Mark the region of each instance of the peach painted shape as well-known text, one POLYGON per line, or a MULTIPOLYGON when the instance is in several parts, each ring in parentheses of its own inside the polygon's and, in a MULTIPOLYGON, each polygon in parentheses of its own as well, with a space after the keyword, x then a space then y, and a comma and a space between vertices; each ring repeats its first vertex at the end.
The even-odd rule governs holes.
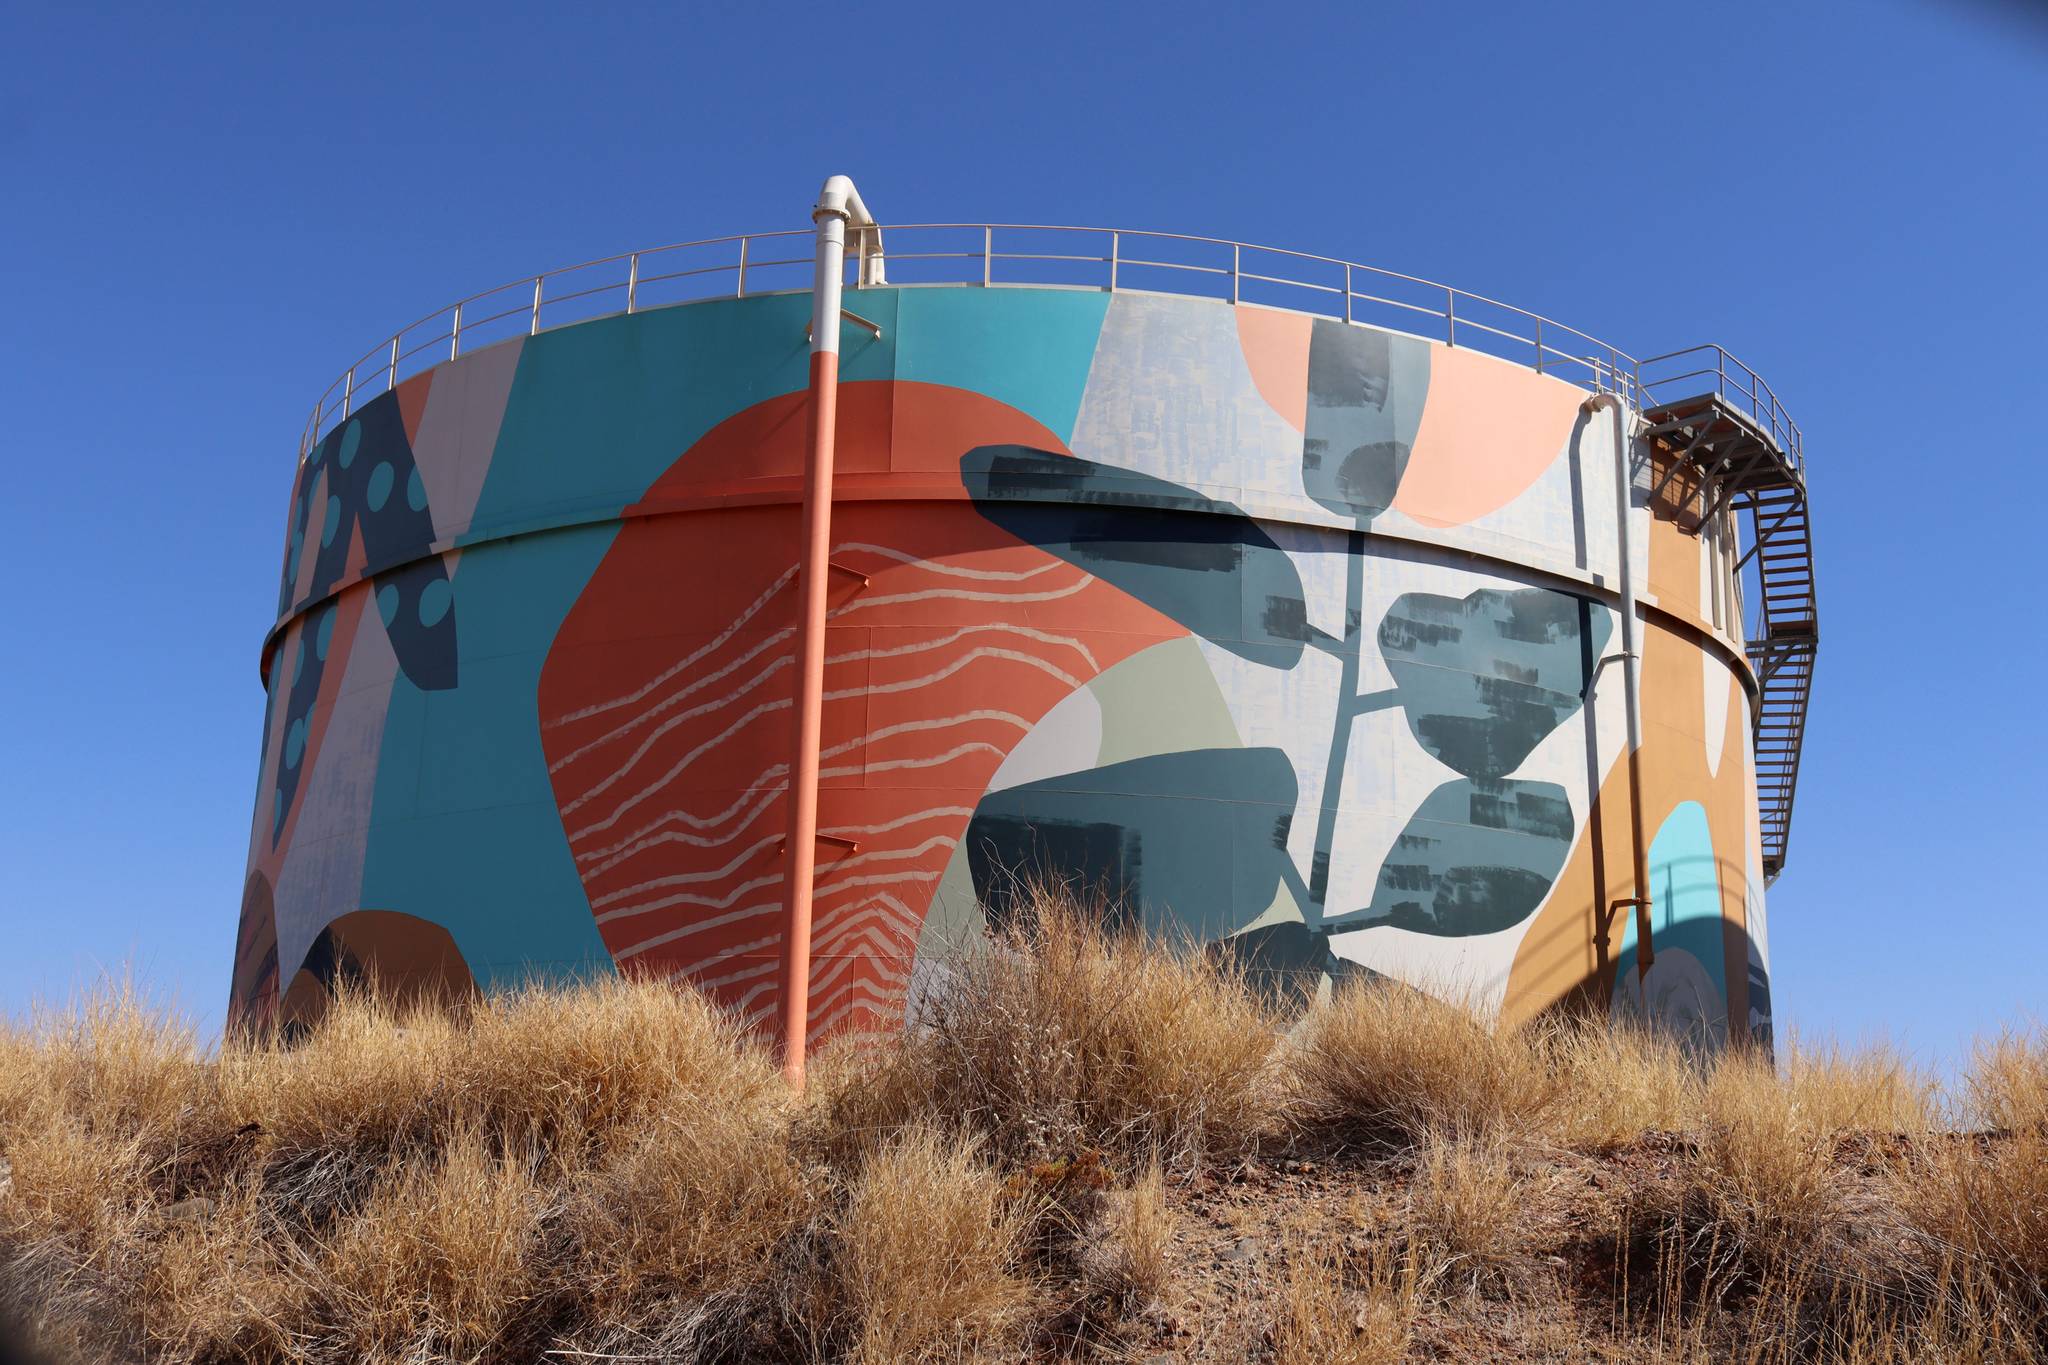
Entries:
POLYGON ((1313 320, 1308 316, 1243 305, 1235 309, 1240 345, 1254 386, 1274 410, 1297 431, 1305 430, 1309 357, 1313 320))
POLYGON ((1527 489, 1559 454, 1577 418, 1579 395, 1559 381, 1481 353, 1445 347, 1432 350, 1428 397, 1394 507, 1420 524, 1442 527, 1465 524, 1503 507, 1527 489))

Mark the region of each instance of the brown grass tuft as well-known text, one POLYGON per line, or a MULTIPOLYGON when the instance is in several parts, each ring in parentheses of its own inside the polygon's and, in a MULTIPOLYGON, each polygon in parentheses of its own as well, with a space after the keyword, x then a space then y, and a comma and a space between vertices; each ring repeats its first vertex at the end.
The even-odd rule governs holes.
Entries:
POLYGON ((1200 953, 1162 947, 1133 933, 1107 929, 1107 910, 1038 889, 1014 927, 961 956, 949 982, 929 1002, 895 1060, 916 1081, 895 1080, 889 1087, 914 1096, 923 1112, 956 1121, 987 1136, 993 1150, 1007 1159, 1039 1160, 1093 1147, 1137 1160, 1157 1153, 1170 1166, 1187 1167, 1248 1152, 1272 1129, 1276 1107, 1271 1065, 1276 1039, 1273 1021, 1237 966, 1200 953))
POLYGON ((1347 984, 1327 1006, 1313 1010, 1299 1028, 1287 1060, 1295 1086, 1297 1114, 1304 1123, 1334 1128, 1393 1147, 1418 1144, 1433 1136, 1481 1137, 1529 1127, 1551 1102, 1556 1082, 1525 1036, 1491 1030, 1466 1009, 1389 980, 1347 984))
POLYGON ((2048 1357, 2048 1032, 2031 1037, 2008 1036, 1979 1048, 1966 1077, 1965 1116, 1985 1126, 1985 1131, 1939 1136, 1914 1151, 1895 1168, 1894 1194, 1906 1221, 1936 1267, 1932 1292, 1944 1314, 1982 1324, 2002 1335, 2034 1342, 2048 1357))
POLYGON ((1156 1160, 1143 1167, 1127 1188, 1110 1196, 1102 1223, 1102 1241, 1090 1270, 1097 1283, 1116 1302, 1127 1307, 1142 1307, 1163 1302, 1171 1291, 1172 1249, 1180 1221, 1168 1202, 1163 1169, 1156 1160))
POLYGON ((909 1128, 870 1157, 852 1186, 838 1230, 844 1259, 840 1282, 854 1325, 855 1354, 861 1361, 886 1362, 952 1359, 1007 1343, 1021 1327, 1034 1289, 1021 1272, 1025 1235, 1019 1211, 1004 1195, 1002 1180, 983 1164, 974 1144, 922 1125, 909 1128))
POLYGON ((1280 1365, 1388 1365, 1411 1358, 1415 1320, 1422 1303, 1422 1274, 1414 1249, 1398 1254, 1382 1242, 1354 1250, 1343 1241, 1296 1226, 1285 1245, 1286 1264, 1273 1331, 1275 1360, 1280 1365))
POLYGON ((482 1133, 472 1129, 449 1134, 437 1159, 394 1170, 381 1180, 363 1211, 310 1251, 315 1263, 308 1271, 316 1331, 344 1356, 360 1359, 475 1359, 490 1348, 505 1349, 511 1331, 545 1287, 533 1252, 546 1211, 543 1193, 534 1180, 530 1152, 493 1153, 482 1133))
POLYGON ((1537 1180, 1516 1168, 1511 1152, 1499 1138, 1430 1138, 1421 1149, 1408 1189, 1409 1230, 1425 1282, 1473 1290, 1503 1287, 1525 1266, 1532 1242, 1533 1223, 1544 1214, 1545 1193, 1537 1180))

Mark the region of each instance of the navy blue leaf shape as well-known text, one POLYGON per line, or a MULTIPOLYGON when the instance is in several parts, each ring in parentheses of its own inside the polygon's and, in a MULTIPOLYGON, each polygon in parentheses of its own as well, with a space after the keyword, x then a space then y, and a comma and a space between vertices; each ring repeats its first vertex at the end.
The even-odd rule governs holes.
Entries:
POLYGON ((1293 668, 1309 636, 1302 583, 1292 561, 1254 520, 1236 505, 1206 497, 1178 484, 1072 456, 1013 444, 970 449, 961 459, 962 478, 981 515, 1012 534, 1091 573, 1230 652, 1278 668, 1293 668))
POLYGON ((1430 343, 1328 319, 1318 319, 1311 332, 1307 407, 1302 460, 1303 486, 1311 498, 1333 511, 1367 524, 1392 505, 1412 450, 1429 384, 1430 343))
POLYGON ((1394 600, 1377 632, 1381 652, 1395 680, 1410 727, 1421 747, 1453 769, 1473 779, 1500 779, 1520 766, 1538 744, 1581 707, 1592 670, 1611 629, 1608 611, 1574 595, 1540 588, 1510 590, 1482 589, 1461 598, 1413 592, 1394 600))
POLYGON ((1292 866, 1286 843, 1298 796, 1294 769, 1285 752, 1276 748, 1184 750, 1119 762, 985 794, 968 826, 966 848, 978 898, 997 927, 1013 922, 1030 904, 1018 891, 1040 878, 1097 891, 1126 925, 1135 918, 1150 933, 1201 942, 1232 934, 1268 909, 1292 866))
POLYGON ((1439 936, 1456 937, 1496 932, 1521 922, 1539 908, 1564 865, 1575 826, 1566 791, 1555 783, 1458 779, 1437 787, 1410 819, 1381 868, 1372 901, 1365 910, 1327 918, 1322 926, 1333 933, 1381 924, 1439 936))

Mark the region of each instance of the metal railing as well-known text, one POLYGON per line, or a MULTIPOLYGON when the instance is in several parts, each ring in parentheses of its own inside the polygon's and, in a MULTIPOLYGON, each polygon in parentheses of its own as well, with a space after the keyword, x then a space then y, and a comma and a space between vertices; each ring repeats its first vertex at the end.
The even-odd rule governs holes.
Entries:
POLYGON ((1768 384, 1750 367, 1719 345, 1710 343, 1642 360, 1636 363, 1635 382, 1642 405, 1688 398, 1713 392, 1746 416, 1779 447, 1801 480, 1804 476, 1802 433, 1768 384))
MULTIPOLYGON (((1592 389, 1620 391, 1640 409, 1659 391, 1674 398, 1685 382, 1708 384, 1740 400, 1796 460, 1799 435, 1766 383, 1719 346, 1699 347, 1642 362, 1616 347, 1550 318, 1425 279, 1323 256, 1191 235, 1130 230, 1012 224, 921 224, 883 227, 888 284, 1055 287, 1173 294, 1268 305, 1417 334, 1498 356, 1592 389)), ((422 317, 363 354, 318 398, 301 436, 301 458, 362 403, 396 387, 403 379, 478 346, 613 314, 723 297, 810 290, 813 232, 797 228, 668 245, 581 263, 486 290, 422 317)))

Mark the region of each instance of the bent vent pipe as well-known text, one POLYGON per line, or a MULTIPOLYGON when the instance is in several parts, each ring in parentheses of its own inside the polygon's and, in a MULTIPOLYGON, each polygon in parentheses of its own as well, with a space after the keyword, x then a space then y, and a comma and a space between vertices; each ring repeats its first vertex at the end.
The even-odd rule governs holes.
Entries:
POLYGON ((781 962, 781 1044, 784 1075, 793 1087, 803 1086, 807 1043, 817 832, 817 809, 840 342, 840 322, 846 234, 849 223, 860 235, 860 283, 884 284, 879 228, 848 176, 834 175, 825 181, 812 212, 816 241, 807 414, 807 445, 801 566, 798 581, 800 624, 796 661, 793 753, 787 799, 789 825, 785 856, 785 910, 781 962))
POLYGON ((1632 896, 1615 900, 1604 912, 1609 916, 1623 905, 1633 905, 1636 910, 1638 979, 1642 978, 1654 960, 1651 929, 1652 900, 1644 832, 1640 751, 1642 742, 1638 603, 1634 576, 1631 533, 1633 477, 1630 462, 1632 412, 1620 394, 1604 391, 1585 400, 1580 407, 1589 415, 1604 409, 1612 413, 1618 535, 1618 589, 1620 597, 1632 868, 1632 896))

